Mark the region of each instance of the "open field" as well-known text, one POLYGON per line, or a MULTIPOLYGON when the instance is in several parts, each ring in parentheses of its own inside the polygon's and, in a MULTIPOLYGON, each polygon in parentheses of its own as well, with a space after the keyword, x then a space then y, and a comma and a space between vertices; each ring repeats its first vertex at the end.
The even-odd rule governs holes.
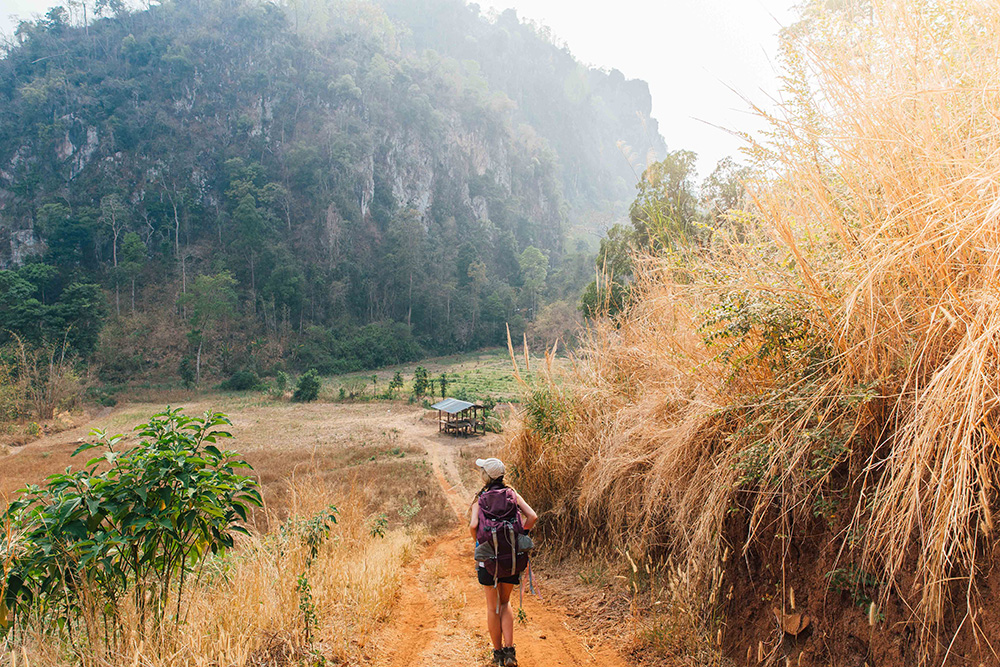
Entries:
MULTIPOLYGON (((466 528, 469 504, 479 483, 473 460, 499 452, 499 436, 459 439, 438 435, 434 413, 400 401, 294 404, 257 395, 216 394, 178 403, 190 414, 219 409, 232 418, 234 439, 223 444, 243 454, 263 486, 265 505, 249 518, 258 530, 222 559, 213 559, 209 570, 221 573, 193 589, 191 614, 196 617, 175 634, 145 645, 137 636, 123 652, 102 655, 95 665, 155 664, 169 656, 173 664, 289 665, 315 663, 321 657, 331 664, 402 666, 418 659, 444 665, 478 667, 485 664, 487 641, 482 615, 482 593, 474 577, 466 528), (301 596, 296 593, 296 579, 307 565, 301 550, 273 552, 272 537, 285 532, 289 517, 309 518, 331 503, 341 509, 331 540, 324 544, 309 576, 318 625, 308 642, 302 637, 301 596), (374 526, 384 525, 384 537, 376 537, 374 526), (225 587, 211 581, 224 575, 225 587)), ((41 481, 46 475, 83 462, 70 456, 93 428, 128 434, 132 427, 164 408, 158 403, 137 403, 104 410, 71 429, 10 449, 0 460, 0 497, 10 498, 24 483, 41 481)), ((595 664, 623 667, 621 659, 560 605, 531 599, 525 602, 526 621, 518 625, 519 653, 528 664, 570 667, 595 664)), ((66 647, 40 635, 9 647, 0 638, 0 663, 7 650, 15 650, 36 665, 72 665, 66 647)), ((540 591, 552 585, 543 570, 540 591)))
MULTIPOLYGON (((214 395, 176 404, 192 415, 215 409, 228 414, 233 421, 234 439, 225 445, 240 452, 253 467, 264 491, 265 509, 280 517, 292 500, 288 493, 297 478, 309 477, 323 481, 333 492, 345 495, 354 487, 366 496, 369 511, 386 514, 393 528, 401 522, 398 511, 419 504, 421 509, 407 521, 426 524, 432 531, 441 528, 443 502, 430 480, 430 470, 422 449, 403 441, 395 422, 401 415, 414 413, 412 407, 387 402, 375 404, 291 404, 255 394, 241 395, 214 395)), ((10 448, 10 453, 0 459, 0 498, 9 497, 27 482, 39 483, 46 475, 63 470, 67 465, 81 466, 87 457, 71 458, 72 451, 89 439, 90 428, 101 428, 110 432, 127 434, 135 426, 163 408, 163 404, 139 403, 101 412, 81 426, 36 441, 22 447, 10 448)), ((267 512, 256 512, 255 518, 265 530, 267 512)))
MULTIPOLYGON (((64 440, 80 440, 95 425, 114 431, 129 428, 165 405, 190 405, 196 410, 212 409, 240 411, 252 407, 263 409, 287 404, 266 392, 229 392, 216 390, 206 395, 207 384, 203 390, 184 388, 178 385, 142 385, 131 387, 105 387, 102 392, 128 406, 114 410, 97 406, 71 413, 63 413, 44 423, 7 424, 0 431, 0 460, 26 442, 40 440, 46 451, 37 455, 57 461, 59 470, 68 463, 68 453, 50 446, 64 440)), ((396 392, 397 401, 386 401, 387 406, 407 401, 412 396, 414 371, 424 366, 433 385, 434 396, 427 398, 432 404, 440 395, 440 376, 447 374, 447 395, 479 401, 491 399, 497 403, 518 402, 522 389, 513 372, 510 355, 505 347, 473 352, 433 358, 378 370, 324 377, 320 395, 322 401, 343 403, 340 393, 341 387, 358 391, 356 399, 347 398, 345 402, 372 400, 374 388, 382 401, 390 381, 398 371, 405 380, 402 389, 396 392), (372 375, 378 379, 373 386, 372 375)), ((523 379, 531 381, 545 362, 544 357, 530 356, 530 371, 526 373, 523 351, 518 351, 517 360, 523 379)), ((0 476, 0 494, 18 484, 0 476)), ((567 366, 569 361, 561 356, 553 362, 556 367, 567 366)), ((294 376, 287 392, 294 388, 294 376)))

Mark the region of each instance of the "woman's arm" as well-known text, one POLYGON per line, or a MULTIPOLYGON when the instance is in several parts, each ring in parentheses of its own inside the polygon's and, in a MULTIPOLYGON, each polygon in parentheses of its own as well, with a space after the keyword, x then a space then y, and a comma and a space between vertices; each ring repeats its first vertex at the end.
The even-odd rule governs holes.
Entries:
POLYGON ((516 494, 517 504, 523 516, 523 525, 525 530, 529 530, 534 526, 537 521, 538 517, 534 510, 529 506, 519 494, 516 494))
POLYGON ((471 507, 471 514, 469 528, 471 536, 475 539, 477 536, 477 530, 479 521, 478 502, 474 501, 471 507))

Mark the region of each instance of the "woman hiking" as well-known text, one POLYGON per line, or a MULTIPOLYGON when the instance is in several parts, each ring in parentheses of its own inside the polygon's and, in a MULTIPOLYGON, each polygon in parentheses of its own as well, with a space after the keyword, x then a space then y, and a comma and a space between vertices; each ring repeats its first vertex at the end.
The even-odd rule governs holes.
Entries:
POLYGON ((483 586, 487 604, 487 625, 493 645, 493 664, 502 667, 517 667, 513 635, 514 617, 509 601, 514 587, 520 584, 520 574, 527 565, 527 552, 531 547, 526 535, 537 521, 537 515, 518 493, 504 483, 505 466, 498 458, 476 460, 484 485, 472 504, 470 520, 470 533, 476 541, 476 554, 479 583, 483 586))

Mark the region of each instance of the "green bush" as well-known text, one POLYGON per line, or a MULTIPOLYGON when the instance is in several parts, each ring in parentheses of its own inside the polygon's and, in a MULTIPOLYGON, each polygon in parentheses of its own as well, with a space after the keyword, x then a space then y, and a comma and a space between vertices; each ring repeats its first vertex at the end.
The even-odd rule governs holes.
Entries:
POLYGON ((196 373, 194 360, 189 356, 185 356, 180 360, 178 371, 179 376, 185 387, 189 388, 194 386, 196 379, 196 373))
POLYGON ((50 476, 43 486, 29 485, 0 518, 0 525, 12 526, 11 538, 0 542, 0 556, 5 564, 0 581, 0 617, 0 635, 32 619, 47 619, 96 643, 121 634, 118 617, 126 603, 138 611, 139 635, 160 630, 166 618, 168 596, 179 622, 185 593, 202 571, 200 564, 208 552, 217 553, 233 546, 235 533, 247 533, 239 523, 247 520, 247 506, 262 504, 255 480, 236 471, 249 468, 235 453, 218 449, 216 441, 232 436, 222 429, 232 424, 224 414, 208 413, 202 418, 191 418, 169 408, 136 429, 139 442, 127 449, 120 449, 125 437, 94 430, 96 441, 79 447, 73 455, 98 447, 107 451, 87 462, 83 469, 50 476))
POLYGON ((89 387, 86 391, 85 395, 87 399, 95 402, 104 407, 112 407, 116 406, 118 402, 114 395, 118 391, 116 388, 102 387, 89 387))
POLYGON ((403 387, 404 381, 401 372, 396 371, 388 386, 388 393, 390 398, 394 397, 395 393, 403 387))
POLYGON ((341 394, 341 398, 356 400, 364 397, 367 389, 367 383, 363 377, 354 377, 345 380, 340 388, 341 394))
POLYGON ((430 389, 427 370, 423 366, 418 366, 415 370, 413 388, 414 394, 418 399, 426 395, 430 389))
POLYGON ((317 400, 321 386, 321 379, 317 369, 311 369, 299 378, 293 396, 293 400, 297 402, 309 402, 317 400))
POLYGON ((101 360, 97 368, 98 378, 104 383, 110 384, 127 383, 146 371, 148 364, 141 353, 131 355, 109 356, 101 360))
POLYGON ((263 383, 256 373, 250 370, 238 370, 228 379, 220 384, 220 389, 231 391, 246 391, 257 390, 263 388, 263 383))

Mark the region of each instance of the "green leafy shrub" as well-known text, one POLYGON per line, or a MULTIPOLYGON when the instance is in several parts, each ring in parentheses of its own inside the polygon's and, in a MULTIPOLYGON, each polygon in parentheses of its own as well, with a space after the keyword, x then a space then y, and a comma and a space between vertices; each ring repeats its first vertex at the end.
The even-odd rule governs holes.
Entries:
POLYGON ((377 537, 384 538, 389 524, 387 514, 381 513, 371 518, 369 527, 369 531, 372 537, 377 537))
POLYGON ((415 369, 413 387, 414 394, 418 399, 424 396, 429 392, 430 387, 427 370, 423 366, 419 366, 415 369))
POLYGON ((391 397, 403 387, 404 381, 401 372, 396 371, 393 377, 390 381, 388 387, 388 392, 391 397))
POLYGON ((828 589, 833 590, 849 595, 854 604, 866 609, 877 595, 877 591, 884 584, 875 575, 865 571, 853 564, 848 566, 836 569, 827 573, 828 589))
POLYGON ((275 389, 279 394, 283 394, 287 389, 290 379, 288 373, 280 370, 275 373, 275 389))
POLYGON ((311 369, 299 378, 293 396, 293 400, 297 402, 309 402, 317 400, 321 386, 321 379, 317 369, 311 369))
POLYGON ((337 523, 338 507, 330 505, 309 518, 293 517, 281 526, 280 533, 283 539, 295 536, 310 550, 306 562, 307 569, 319 554, 320 547, 329 536, 332 529, 337 523))
POLYGON ((196 373, 194 360, 189 356, 185 356, 180 361, 178 369, 178 373, 181 380, 185 387, 189 388, 194 386, 196 379, 196 373))
POLYGON ((169 408, 135 429, 139 443, 123 450, 124 437, 94 430, 95 442, 78 447, 74 456, 94 448, 104 448, 103 455, 90 459, 81 470, 51 475, 43 486, 29 485, 0 518, 0 524, 14 528, 0 544, 0 561, 9 564, 0 583, 0 604, 13 617, 5 626, 12 627, 31 618, 48 620, 51 631, 81 632, 94 642, 119 635, 119 626, 116 622, 122 603, 129 599, 139 615, 140 633, 156 630, 167 618, 168 598, 175 607, 174 622, 180 621, 186 582, 202 570, 199 565, 208 553, 217 553, 233 546, 235 533, 247 533, 240 523, 247 520, 247 506, 262 504, 255 480, 237 471, 250 468, 233 452, 220 450, 215 443, 232 435, 221 428, 232 424, 225 415, 211 412, 198 419, 169 408))
POLYGON ((773 370, 783 370, 799 361, 808 361, 817 355, 825 358, 824 350, 810 327, 811 308, 804 298, 794 295, 775 295, 758 291, 745 290, 728 293, 721 297, 718 303, 707 311, 699 328, 707 347, 721 347, 719 358, 731 366, 733 377, 749 363, 763 363, 773 370))
POLYGON ((229 391, 249 391, 261 389, 263 387, 263 383, 257 374, 251 370, 238 370, 229 379, 220 384, 221 389, 229 391))

